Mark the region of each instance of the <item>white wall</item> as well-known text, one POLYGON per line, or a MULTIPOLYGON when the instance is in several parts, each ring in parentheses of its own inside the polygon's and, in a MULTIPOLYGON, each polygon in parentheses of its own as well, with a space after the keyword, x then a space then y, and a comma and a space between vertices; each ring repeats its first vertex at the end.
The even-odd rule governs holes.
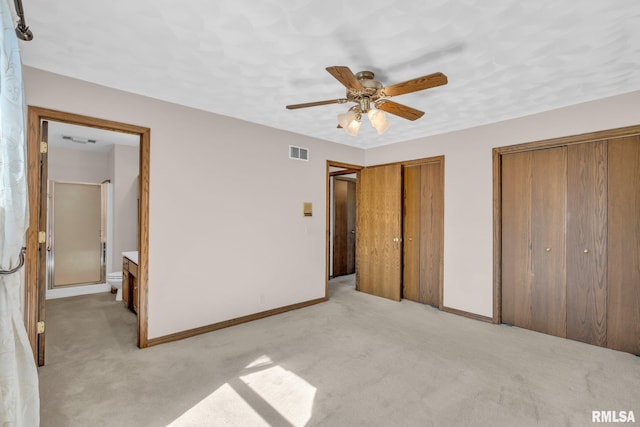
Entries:
POLYGON ((590 132, 640 124, 640 91, 629 93, 521 118, 450 133, 366 150, 366 166, 440 155, 445 155, 445 229, 444 260, 444 305, 450 307, 486 316, 492 316, 493 257, 492 168, 492 148, 590 132))
POLYGON ((139 148, 125 145, 114 145, 109 154, 110 177, 113 185, 113 216, 114 226, 113 241, 111 246, 113 263, 112 271, 119 271, 122 267, 122 252, 138 250, 137 244, 138 224, 138 196, 139 154, 139 148))
POLYGON ((149 337, 152 338, 274 308, 322 297, 325 291, 326 159, 356 164, 364 164, 364 151, 144 97, 64 77, 24 66, 25 93, 27 104, 144 126, 151 128, 150 170, 149 337), (287 159, 289 144, 310 148, 310 162, 287 159), (302 217, 302 202, 313 202, 313 217, 302 217))
POLYGON ((109 154, 105 152, 94 152, 85 150, 64 148, 50 145, 48 153, 48 179, 54 181, 93 183, 100 183, 109 178, 108 158, 109 154))

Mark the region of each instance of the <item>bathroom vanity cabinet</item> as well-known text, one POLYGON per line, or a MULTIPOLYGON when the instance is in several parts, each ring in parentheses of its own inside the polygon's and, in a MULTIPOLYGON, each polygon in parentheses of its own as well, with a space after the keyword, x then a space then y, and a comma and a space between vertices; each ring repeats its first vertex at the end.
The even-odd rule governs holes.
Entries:
POLYGON ((122 281, 122 286, 123 300, 125 307, 137 313, 139 292, 138 287, 138 264, 125 256, 123 259, 123 265, 122 272, 123 276, 122 281))

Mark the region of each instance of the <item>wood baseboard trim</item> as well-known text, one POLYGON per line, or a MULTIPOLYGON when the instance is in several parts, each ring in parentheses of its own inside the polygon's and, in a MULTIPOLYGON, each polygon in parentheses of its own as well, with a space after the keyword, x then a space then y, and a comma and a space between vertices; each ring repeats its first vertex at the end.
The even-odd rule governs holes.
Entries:
POLYGON ((148 339, 147 346, 148 347, 180 340, 225 328, 275 315, 302 308, 328 301, 328 298, 324 297, 269 310, 220 322, 179 332, 163 336, 148 339))
POLYGON ((493 318, 461 310, 444 306, 441 306, 440 309, 442 311, 477 320, 489 323, 494 323, 493 318))

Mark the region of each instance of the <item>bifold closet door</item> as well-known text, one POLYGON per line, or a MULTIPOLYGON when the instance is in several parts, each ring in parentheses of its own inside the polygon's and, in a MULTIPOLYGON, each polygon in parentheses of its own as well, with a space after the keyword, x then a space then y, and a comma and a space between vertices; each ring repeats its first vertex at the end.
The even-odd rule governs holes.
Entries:
POLYGON ((375 295, 399 301, 401 290, 401 212, 402 190, 401 165, 391 165, 365 168, 361 171, 357 195, 358 203, 357 217, 356 254, 356 285, 358 290, 375 295))
POLYGON ((608 157, 609 161, 608 174, 608 277, 607 302, 607 347, 640 355, 640 136, 608 140, 608 157))
POLYGON ((441 298, 442 263, 444 199, 442 176, 442 161, 404 167, 403 182, 404 186, 403 233, 403 297, 421 303, 439 307, 441 298))
POLYGON ((607 293, 607 141, 599 141, 586 143, 568 145, 567 234, 567 338, 602 346, 606 345, 607 293))
POLYGON ((502 319, 505 323, 553 335, 564 337, 566 333, 566 290, 565 225, 567 181, 567 152, 565 147, 554 148, 502 155, 502 319))

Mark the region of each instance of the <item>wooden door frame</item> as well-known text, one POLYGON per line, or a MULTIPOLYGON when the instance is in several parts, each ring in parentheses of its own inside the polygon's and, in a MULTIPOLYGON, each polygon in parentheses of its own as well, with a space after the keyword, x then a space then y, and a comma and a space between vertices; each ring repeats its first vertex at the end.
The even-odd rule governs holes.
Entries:
POLYGON ((493 275, 493 315, 492 322, 496 324, 502 323, 502 202, 501 186, 502 180, 502 155, 506 154, 523 152, 597 141, 601 140, 618 138, 640 134, 640 125, 631 126, 570 136, 556 138, 501 147, 493 148, 492 152, 493 158, 493 275))
MULTIPOLYGON (((325 299, 329 300, 329 276, 330 254, 330 235, 331 195, 331 178, 334 176, 356 173, 356 195, 359 190, 359 181, 360 170, 364 168, 363 166, 349 164, 330 160, 326 160, 326 222, 325 245, 325 299), (331 167, 335 167, 344 169, 344 171, 331 171, 331 167)), ((356 216, 358 209, 358 203, 356 197, 356 216)))
POLYGON ((138 347, 143 348, 148 347, 148 262, 149 220, 149 192, 150 132, 149 128, 34 106, 28 106, 27 153, 27 177, 29 196, 29 226, 26 237, 25 278, 25 299, 24 308, 26 328, 36 363, 38 360, 38 344, 37 324, 40 319, 39 308, 39 300, 42 291, 39 285, 46 277, 39 277, 38 264, 38 240, 40 205, 43 201, 39 191, 40 179, 40 123, 44 120, 71 124, 139 135, 140 139, 139 187, 140 207, 138 240, 139 256, 139 279, 140 298, 138 315, 137 342, 138 347))

